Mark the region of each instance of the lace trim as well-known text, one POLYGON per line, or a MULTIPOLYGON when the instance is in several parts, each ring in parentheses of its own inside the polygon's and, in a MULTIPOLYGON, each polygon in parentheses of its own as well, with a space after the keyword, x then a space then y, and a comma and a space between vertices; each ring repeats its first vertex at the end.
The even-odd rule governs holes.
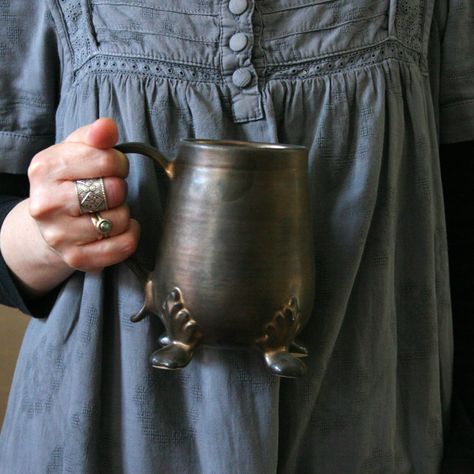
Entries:
POLYGON ((84 11, 81 0, 58 0, 63 17, 67 30, 71 53, 75 66, 84 62, 91 54, 95 46, 89 34, 89 13, 84 11))
POLYGON ((198 67, 157 60, 104 55, 96 55, 89 59, 76 73, 76 78, 82 77, 86 74, 93 72, 98 73, 134 74, 155 76, 164 78, 188 81, 193 82, 219 82, 223 80, 221 73, 217 70, 212 68, 198 67))
POLYGON ((421 41, 423 29, 423 21, 424 15, 423 7, 419 1, 407 0, 399 0, 397 4, 396 19, 396 23, 397 35, 403 43, 419 51, 422 48, 421 41))
POLYGON ((397 41, 386 41, 379 45, 354 52, 350 52, 323 58, 316 60, 311 60, 291 65, 282 65, 268 66, 266 72, 267 79, 279 79, 298 78, 303 79, 316 76, 321 76, 383 62, 388 59, 394 59, 405 62, 418 64, 420 60, 420 54, 405 47, 397 41))

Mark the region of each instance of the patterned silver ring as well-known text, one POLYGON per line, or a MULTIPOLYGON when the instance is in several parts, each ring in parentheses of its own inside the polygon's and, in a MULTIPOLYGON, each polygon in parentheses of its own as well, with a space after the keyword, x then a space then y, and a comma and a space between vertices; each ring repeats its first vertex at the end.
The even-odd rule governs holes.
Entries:
POLYGON ((104 218, 97 212, 92 214, 91 215, 91 219, 94 226, 100 235, 98 239, 107 238, 113 227, 113 223, 108 219, 104 218))
POLYGON ((108 208, 107 200, 103 180, 102 178, 95 178, 91 179, 83 179, 75 181, 75 185, 81 214, 93 213, 109 209, 108 208))

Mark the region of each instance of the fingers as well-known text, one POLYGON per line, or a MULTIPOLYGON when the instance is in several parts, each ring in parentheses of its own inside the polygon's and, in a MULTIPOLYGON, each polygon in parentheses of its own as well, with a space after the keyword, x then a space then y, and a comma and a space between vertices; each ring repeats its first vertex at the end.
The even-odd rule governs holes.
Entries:
POLYGON ((70 217, 67 222, 63 221, 45 226, 42 230, 42 236, 45 241, 66 264, 72 268, 83 271, 94 271, 120 262, 127 258, 135 252, 139 241, 140 229, 138 222, 129 218, 129 208, 125 205, 110 211, 100 212, 101 217, 111 220, 113 226, 109 235, 106 239, 98 232, 93 223, 90 215, 85 215, 78 217, 70 217))
MULTIPOLYGON (((108 235, 109 238, 119 235, 127 231, 130 226, 130 215, 128 205, 123 205, 112 210, 99 212, 101 217, 108 220, 112 223, 112 228, 108 235)), ((77 234, 76 241, 77 245, 83 245, 88 244, 103 238, 103 236, 96 228, 93 222, 91 215, 84 215, 74 220, 75 230, 77 234)))
POLYGON ((90 124, 86 125, 77 129, 68 136, 64 141, 65 142, 82 143, 96 148, 105 149, 111 148, 117 143, 118 137, 118 130, 117 126, 113 120, 109 118, 101 118, 90 124))
MULTIPOLYGON (((125 155, 113 148, 118 138, 118 131, 115 122, 110 119, 100 119, 76 130, 63 141, 35 155, 29 168, 30 190, 29 209, 45 242, 71 267, 85 271, 102 268, 120 262, 126 258, 136 249, 139 233, 139 224, 130 217, 128 207, 124 204, 127 196, 127 185, 124 179, 128 176, 128 160, 125 155), (113 227, 105 240, 94 226, 90 214, 81 215, 79 197, 76 188, 76 181, 97 178, 102 176, 108 210, 101 211, 101 217, 111 220, 113 227)), ((79 192, 81 198, 94 203, 96 199, 101 200, 102 190, 84 182, 79 192)))
MULTIPOLYGON (((104 187, 107 201, 108 208, 111 209, 115 208, 119 206, 125 202, 127 196, 128 186, 126 181, 122 179, 115 177, 111 177, 107 178, 103 178, 104 187)), ((79 202, 77 202, 77 212, 79 212, 79 202)), ((77 213, 72 215, 78 215, 77 213)), ((74 191, 75 194, 75 188, 74 191)))
MULTIPOLYGON (((127 194, 127 182, 117 177, 111 177, 107 178, 103 178, 104 189, 106 198, 107 206, 108 209, 112 209, 118 207, 125 201, 127 194)), ((69 216, 77 216, 81 215, 79 197, 76 188, 76 184, 70 181, 63 182, 64 196, 67 201, 62 202, 68 202, 67 211, 69 216)))
POLYGON ((94 123, 82 127, 74 131, 61 143, 56 144, 37 154, 33 159, 29 168, 29 174, 30 180, 73 180, 99 177, 118 176, 124 178, 128 175, 128 160, 124 154, 112 148, 116 144, 118 137, 118 131, 117 126, 113 120, 108 118, 97 119, 94 123))
MULTIPOLYGON (((81 216, 79 199, 76 190, 76 186, 74 182, 70 181, 65 181, 53 189, 43 186, 32 188, 30 194, 30 213, 33 218, 40 219, 47 217, 48 215, 59 214, 72 217, 81 216)), ((121 205, 125 202, 127 195, 127 182, 117 177, 103 178, 103 180, 108 209, 113 209, 121 205)))
POLYGON ((83 271, 96 271, 123 261, 134 253, 138 244, 140 233, 140 227, 137 221, 131 219, 129 227, 126 231, 118 235, 79 246, 69 247, 63 255, 63 260, 71 267, 83 271))
MULTIPOLYGON (((86 214, 78 217, 68 217, 49 224, 42 232, 44 238, 48 245, 61 253, 69 246, 77 246, 89 244, 103 238, 103 235, 95 228, 90 214, 86 214)), ((125 232, 129 229, 131 220, 128 206, 124 204, 112 210, 99 212, 101 217, 109 220, 112 224, 112 229, 108 235, 108 239, 117 236, 125 232)))
POLYGON ((58 181, 84 179, 99 177, 117 176, 123 178, 128 177, 129 165, 128 160, 124 154, 114 149, 103 150, 80 143, 61 143, 52 146, 36 155, 31 162, 28 172, 30 182, 45 181, 58 181))
POLYGON ((62 143, 57 144, 37 154, 33 159, 28 171, 30 182, 30 190, 31 202, 30 207, 31 215, 35 218, 40 218, 49 212, 62 210, 69 215, 76 216, 80 214, 78 198, 75 194, 75 181, 100 177, 104 177, 104 184, 108 207, 113 208, 121 204, 126 199, 126 184, 123 180, 128 174, 128 160, 124 154, 112 148, 102 149, 95 146, 108 146, 116 142, 117 134, 117 128, 112 119, 100 119, 92 124, 82 127, 74 132, 62 143), (88 143, 78 142, 72 140, 82 140, 88 143))

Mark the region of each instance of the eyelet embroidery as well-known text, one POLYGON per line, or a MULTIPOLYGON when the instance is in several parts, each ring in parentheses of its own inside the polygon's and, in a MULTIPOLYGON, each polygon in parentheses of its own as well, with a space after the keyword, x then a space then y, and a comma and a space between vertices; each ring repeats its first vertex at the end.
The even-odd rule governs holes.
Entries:
POLYGON ((61 8, 65 22, 69 38, 72 56, 75 68, 86 61, 93 51, 93 44, 88 35, 89 29, 87 12, 84 11, 80 0, 60 0, 61 4, 61 8))
POLYGON ((414 2, 411 0, 399 0, 397 4, 396 24, 397 28, 397 35, 402 42, 406 45, 412 47, 417 50, 420 50, 421 46, 421 39, 423 28, 423 9, 420 2, 414 2))
POLYGON ((305 61, 297 64, 287 64, 268 66, 266 72, 266 76, 268 80, 296 78, 306 79, 310 77, 326 75, 342 71, 361 67, 382 62, 389 59, 395 59, 399 61, 418 63, 420 58, 418 53, 407 48, 397 41, 389 40, 381 44, 373 47, 354 52, 327 57, 316 60, 305 61))
POLYGON ((144 75, 151 75, 165 78, 197 82, 219 82, 223 80, 219 71, 215 69, 202 67, 196 67, 145 58, 134 58, 120 57, 105 55, 97 55, 92 57, 80 68, 76 72, 76 79, 82 78, 85 74, 96 73, 124 73, 144 75))

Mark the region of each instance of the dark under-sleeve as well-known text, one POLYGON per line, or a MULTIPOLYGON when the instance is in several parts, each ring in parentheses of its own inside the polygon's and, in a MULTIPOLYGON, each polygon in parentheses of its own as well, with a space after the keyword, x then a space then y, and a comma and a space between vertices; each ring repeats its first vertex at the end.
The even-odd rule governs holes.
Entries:
MULTIPOLYGON (((14 277, 6 264, 0 251, 0 304, 16 308, 24 313, 34 317, 45 317, 49 312, 57 296, 58 289, 51 292, 46 296, 32 300, 25 299, 17 285, 14 277)), ((29 184, 26 175, 0 174, 0 229, 6 217, 13 207, 28 196, 29 192, 29 184)))
POLYGON ((474 142, 445 145, 441 146, 441 163, 445 201, 447 227, 454 335, 454 351, 453 394, 451 408, 451 425, 445 448, 443 474, 474 474, 474 297, 474 279, 472 271, 474 264, 474 213, 472 209, 472 201, 474 190, 474 142))

